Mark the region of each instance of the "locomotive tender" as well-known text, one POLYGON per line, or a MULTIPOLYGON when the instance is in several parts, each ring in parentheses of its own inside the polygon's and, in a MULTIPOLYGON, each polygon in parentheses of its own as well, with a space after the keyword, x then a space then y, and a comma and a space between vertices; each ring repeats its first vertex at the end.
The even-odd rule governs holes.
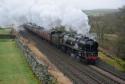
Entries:
POLYGON ((73 56, 80 60, 82 60, 86 62, 87 63, 95 64, 97 62, 98 58, 98 43, 92 39, 91 39, 88 37, 83 36, 79 34, 71 34, 71 31, 70 33, 68 32, 55 29, 47 30, 41 27, 31 23, 26 24, 22 25, 25 26, 23 27, 30 31, 36 34, 42 38, 43 39, 54 45, 58 48, 60 49, 71 56, 73 56))

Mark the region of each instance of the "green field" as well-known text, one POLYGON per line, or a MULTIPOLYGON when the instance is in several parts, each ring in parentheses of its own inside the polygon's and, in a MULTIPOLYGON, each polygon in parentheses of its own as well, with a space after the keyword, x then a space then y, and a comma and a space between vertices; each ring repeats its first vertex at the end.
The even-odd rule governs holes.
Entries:
POLYGON ((0 34, 9 34, 10 33, 10 29, 8 29, 0 28, 0 34))
MULTIPOLYGON (((0 84, 39 84, 39 82, 36 78, 32 72, 31 68, 27 65, 29 64, 27 63, 25 58, 20 50, 17 46, 15 41, 12 39, 0 39, 0 84)), ((2 32, 1 28, 0 31, 1 32, 2 32)), ((6 31, 3 32, 7 33, 6 31)))

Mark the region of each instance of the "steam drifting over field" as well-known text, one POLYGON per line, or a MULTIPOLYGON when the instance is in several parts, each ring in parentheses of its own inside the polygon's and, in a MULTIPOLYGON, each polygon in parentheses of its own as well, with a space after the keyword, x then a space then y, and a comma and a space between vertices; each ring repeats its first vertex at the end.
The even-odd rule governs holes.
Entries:
POLYGON ((60 4, 56 5, 56 2, 55 2, 51 0, 4 0, 0 2, 0 25, 4 26, 7 25, 13 25, 11 24, 18 25, 22 25, 20 24, 31 22, 44 27, 44 28, 48 29, 61 26, 65 26, 67 30, 70 28, 78 32, 78 33, 82 33, 84 35, 88 33, 90 29, 90 27, 88 23, 88 18, 86 14, 81 11, 81 9, 78 9, 72 6, 68 5, 64 5, 60 4))

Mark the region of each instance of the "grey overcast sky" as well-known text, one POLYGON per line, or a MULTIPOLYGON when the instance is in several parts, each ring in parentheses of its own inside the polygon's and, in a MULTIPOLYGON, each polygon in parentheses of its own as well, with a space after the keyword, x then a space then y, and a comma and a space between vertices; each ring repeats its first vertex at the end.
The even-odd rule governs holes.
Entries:
POLYGON ((125 0, 40 0, 46 3, 50 3, 53 2, 51 3, 55 2, 53 3, 58 4, 66 6, 74 6, 75 8, 90 9, 116 9, 122 7, 124 4, 125 6, 125 0))
POLYGON ((116 9, 121 7, 125 5, 125 0, 0 0, 0 4, 1 3, 5 1, 9 3, 12 2, 21 2, 28 3, 33 2, 40 3, 42 7, 42 5, 50 4, 51 6, 51 4, 56 5, 58 5, 62 7, 69 7, 67 6, 76 8, 80 9, 78 8, 83 9, 116 9))

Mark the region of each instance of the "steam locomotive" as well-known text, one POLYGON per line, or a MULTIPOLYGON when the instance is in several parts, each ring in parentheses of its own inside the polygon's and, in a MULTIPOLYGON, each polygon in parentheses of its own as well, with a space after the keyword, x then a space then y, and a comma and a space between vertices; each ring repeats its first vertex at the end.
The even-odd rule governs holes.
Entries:
POLYGON ((62 50, 64 52, 70 55, 71 56, 75 57, 75 58, 90 64, 91 62, 91 64, 95 64, 97 62, 98 58, 98 43, 92 39, 88 38, 90 37, 83 36, 79 34, 69 32, 56 29, 47 30, 42 27, 36 25, 31 23, 27 23, 29 24, 24 24, 23 27, 32 32, 38 35, 39 36, 43 39, 54 45, 58 48, 62 50))

